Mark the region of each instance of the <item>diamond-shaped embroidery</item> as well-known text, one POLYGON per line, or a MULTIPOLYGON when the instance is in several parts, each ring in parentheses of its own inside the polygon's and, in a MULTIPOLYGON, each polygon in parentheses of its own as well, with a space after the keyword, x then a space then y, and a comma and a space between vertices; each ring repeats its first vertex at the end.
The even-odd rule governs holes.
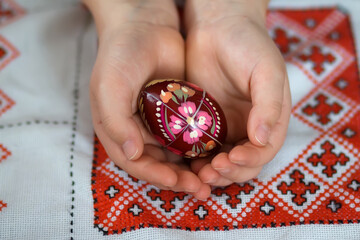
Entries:
POLYGON ((337 141, 331 137, 327 137, 320 140, 313 144, 304 156, 298 161, 302 162, 310 169, 319 176, 322 180, 331 184, 337 180, 346 170, 356 162, 357 158, 354 154, 337 141))
POLYGON ((235 219, 222 208, 217 202, 210 198, 206 201, 200 201, 196 199, 192 198, 186 203, 183 209, 177 214, 173 220, 171 220, 172 226, 175 226, 177 228, 189 230, 194 231, 215 229, 220 230, 229 229, 229 226, 235 226, 242 225, 238 222, 243 220, 239 217, 235 219), (215 220, 216 222, 216 226, 214 229, 209 223, 215 220), (181 228, 181 226, 186 226, 185 228, 181 228))
MULTIPOLYGON (((312 31, 310 31, 301 24, 300 24, 296 21, 287 17, 286 15, 286 11, 269 11, 267 18, 267 26, 269 30, 270 28, 270 36, 274 38, 275 41, 275 35, 274 30, 277 29, 281 29, 285 30, 287 37, 297 36, 295 38, 299 38, 301 43, 305 41, 309 38, 312 33, 312 31)), ((284 56, 287 56, 286 52, 284 56)), ((277 40, 276 43, 278 43, 277 40)))
POLYGON ((331 132, 330 136, 342 145, 346 147, 346 149, 349 149, 354 155, 358 155, 360 152, 360 106, 356 106, 355 108, 354 106, 354 111, 351 111, 347 116, 347 117, 342 120, 340 124, 335 127, 331 132))
MULTIPOLYGON (((360 199, 360 164, 356 163, 350 168, 348 168, 347 172, 343 173, 341 177, 340 176, 336 182, 337 186, 338 184, 337 188, 342 189, 341 192, 347 192, 351 194, 357 198, 360 199)), ((360 206, 359 204, 359 208, 360 210, 360 206)))
POLYGON ((169 219, 176 213, 180 211, 183 207, 190 197, 190 196, 183 192, 175 192, 167 190, 161 190, 153 186, 150 185, 145 188, 144 189, 145 195, 144 199, 145 198, 149 204, 150 204, 165 216, 169 219))
POLYGON ((336 72, 342 71, 345 68, 353 61, 354 61, 354 57, 348 53, 345 49, 343 49, 339 46, 334 47, 334 46, 327 45, 321 42, 315 42, 310 45, 306 47, 294 57, 290 60, 295 64, 301 69, 312 79, 316 82, 322 82, 325 78, 330 77, 336 72))
POLYGON ((313 71, 318 75, 322 74, 325 70, 325 66, 323 65, 329 64, 329 65, 335 62, 336 61, 336 57, 331 52, 325 53, 323 53, 320 47, 315 45, 311 47, 308 54, 304 53, 299 55, 298 57, 301 61, 306 62, 311 62, 312 68, 311 66, 312 71, 313 71))
POLYGON ((12 0, 3 0, 1 1, 0 2, 0 27, 8 24, 23 16, 25 14, 25 10, 17 4, 12 0))
POLYGON ((292 10, 270 10, 268 24, 270 35, 274 38, 285 57, 290 75, 291 86, 296 95, 293 99, 294 106, 290 122, 288 136, 283 149, 279 152, 274 160, 267 164, 257 179, 240 184, 235 184, 225 187, 212 189, 211 197, 205 201, 201 201, 183 193, 161 190, 130 176, 111 162, 100 144, 96 142, 92 175, 92 186, 94 201, 94 225, 105 234, 119 234, 143 228, 167 228, 191 231, 223 231, 240 228, 283 227, 304 224, 326 224, 355 223, 354 219, 360 219, 360 187, 359 168, 355 159, 359 158, 358 122, 357 117, 359 99, 357 65, 349 17, 337 8, 326 8, 313 10, 296 9, 292 10))
POLYGON ((115 168, 113 162, 106 158, 105 158, 103 163, 98 166, 93 174, 93 179, 98 179, 93 181, 93 186, 94 206, 97 210, 95 214, 96 218, 95 222, 95 226, 103 232, 105 233, 115 231, 127 227, 120 221, 124 216, 124 214, 131 214, 135 222, 137 217, 142 216, 143 208, 142 204, 144 201, 139 195, 136 191, 137 187, 136 185, 129 185, 127 179, 126 179, 114 171, 115 170, 123 172, 124 176, 128 175, 123 171, 115 168), (106 204, 101 204, 102 202, 106 202, 106 204))
POLYGON ((12 107, 15 103, 10 97, 8 97, 0 88, 0 118, 2 114, 3 114, 12 107))
POLYGON ((303 167, 297 164, 294 165, 294 166, 284 173, 283 173, 279 179, 272 184, 272 188, 279 198, 290 207, 300 213, 302 212, 311 205, 314 200, 318 197, 320 193, 324 191, 324 184, 317 178, 303 167))
POLYGON ((295 32, 290 30, 285 30, 283 27, 274 25, 269 31, 270 36, 272 37, 277 46, 281 52, 285 57, 294 51, 301 43, 305 41, 302 37, 295 32))
POLYGON ((288 20, 301 25, 311 31, 316 27, 323 23, 330 18, 332 21, 331 15, 333 15, 338 11, 335 9, 315 9, 311 10, 312 14, 304 14, 304 10, 291 10, 291 9, 287 11, 281 11, 282 15, 286 16, 288 20))
POLYGON ((307 124, 316 129, 320 131, 325 131, 334 126, 334 124, 339 122, 350 109, 348 103, 323 90, 318 90, 318 91, 310 95, 300 106, 296 106, 294 110, 294 115, 307 124))
POLYGON ((249 201, 258 193, 261 188, 255 181, 250 181, 245 183, 239 184, 234 183, 226 187, 221 188, 217 188, 212 191, 212 197, 222 208, 227 210, 234 218, 242 212, 246 207, 249 201))
POLYGON ((316 201, 308 208, 302 214, 306 219, 310 219, 315 222, 324 223, 344 223, 343 219, 348 219, 350 212, 352 216, 358 216, 360 211, 360 207, 358 207, 359 199, 355 199, 351 194, 350 196, 348 192, 341 192, 337 190, 331 188, 320 195, 316 201))
POLYGON ((0 70, 2 69, 13 60, 20 55, 19 54, 19 53, 14 46, 10 43, 3 37, 0 34, 0 70))

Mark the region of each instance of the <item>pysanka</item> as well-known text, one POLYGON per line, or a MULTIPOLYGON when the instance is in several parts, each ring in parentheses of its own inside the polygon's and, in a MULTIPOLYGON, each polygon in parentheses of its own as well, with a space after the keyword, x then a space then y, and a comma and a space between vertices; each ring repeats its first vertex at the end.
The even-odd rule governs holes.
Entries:
POLYGON ((226 137, 227 129, 226 119, 222 110, 219 105, 208 93, 197 86, 185 81, 170 79, 162 79, 160 80, 154 80, 145 85, 139 95, 138 104, 140 115, 145 125, 162 146, 177 154, 187 158, 192 158, 205 157, 216 153, 224 142, 226 137))

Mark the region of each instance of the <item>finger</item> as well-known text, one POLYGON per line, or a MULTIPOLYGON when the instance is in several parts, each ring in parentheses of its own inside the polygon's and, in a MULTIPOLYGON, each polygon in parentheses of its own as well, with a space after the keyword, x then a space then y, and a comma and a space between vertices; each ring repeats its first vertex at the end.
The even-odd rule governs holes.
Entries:
POLYGON ((248 123, 248 135, 251 142, 258 146, 265 146, 268 142, 274 126, 280 118, 283 106, 284 88, 284 84, 286 77, 286 70, 281 55, 276 58, 273 57, 269 58, 265 58, 259 62, 255 68, 251 77, 250 84, 251 98, 253 106, 250 112, 248 123))
POLYGON ((200 159, 191 160, 190 165, 190 169, 196 174, 200 173, 199 172, 205 165, 210 163, 211 161, 211 159, 209 158, 198 158, 200 159))
POLYGON ((192 172, 188 170, 182 170, 178 169, 180 170, 175 170, 177 175, 177 182, 175 186, 171 188, 174 191, 180 192, 178 191, 193 193, 199 191, 202 184, 199 178, 192 172))
POLYGON ((191 193, 194 197, 200 200, 205 201, 210 197, 211 192, 211 188, 208 184, 202 183, 199 190, 197 192, 191 193))
POLYGON ((234 163, 243 166, 252 168, 259 167, 267 163, 272 160, 280 149, 282 145, 285 140, 286 136, 291 109, 291 100, 288 80, 286 79, 284 87, 284 99, 283 110, 281 114, 280 118, 273 128, 272 133, 269 139, 269 143, 264 147, 260 147, 256 145, 249 141, 241 145, 235 147, 230 151, 229 156, 229 160, 234 163))
MULTIPOLYGON (((94 125, 100 125, 104 131, 122 150, 121 156, 126 159, 130 160, 134 160, 140 157, 142 153, 144 144, 140 130, 136 122, 134 121, 133 116, 137 110, 136 101, 138 90, 153 71, 155 67, 155 63, 144 63, 144 61, 140 61, 139 56, 134 57, 133 47, 130 43, 128 48, 111 48, 105 45, 100 45, 97 60, 95 64, 90 86, 90 95, 92 111, 96 111, 94 125)), ((144 54, 143 58, 147 58, 147 54, 144 54)))
MULTIPOLYGON (((199 191, 202 187, 202 183, 197 175, 190 171, 188 167, 184 165, 175 164, 167 161, 167 154, 160 148, 150 145, 146 145, 144 152, 144 155, 148 155, 159 161, 159 163, 168 167, 176 174, 176 183, 171 186, 167 183, 165 185, 167 176, 157 171, 156 174, 158 174, 157 178, 150 176, 152 184, 155 180, 159 185, 159 183, 166 187, 170 187, 169 189, 173 191, 180 192, 185 192, 194 193, 199 191), (162 179, 162 182, 157 181, 159 178, 162 179)), ((141 170, 135 169, 136 172, 141 174, 141 170)), ((126 161, 125 165, 128 165, 129 161, 126 161)), ((128 168, 129 172, 132 170, 128 168)), ((135 164, 137 164, 137 160, 135 164)), ((129 163, 132 164, 132 162, 129 163)))
POLYGON ((162 189, 170 188, 175 186, 177 182, 177 175, 175 171, 169 166, 162 162, 166 160, 164 152, 160 148, 150 145, 146 145, 143 155, 136 161, 128 161, 122 157, 122 150, 118 146, 105 132, 102 128, 102 126, 97 126, 96 132, 108 155, 111 160, 118 166, 126 172, 132 176, 139 179, 158 186, 165 186, 162 189))
MULTIPOLYGON (((191 159, 190 165, 190 169, 196 174, 198 174, 201 169, 207 164, 211 163, 211 161, 213 158, 213 156, 209 156, 211 157, 200 158, 192 160, 191 159)), ((234 146, 233 144, 224 143, 221 148, 220 151, 221 152, 230 152, 234 146)), ((240 143, 244 142, 244 140, 241 140, 240 143)))
POLYGON ((96 112, 93 115, 94 127, 103 129, 104 133, 111 138, 111 140, 117 144, 122 150, 119 156, 125 159, 132 160, 139 158, 142 154, 144 144, 141 132, 133 117, 133 112, 131 108, 132 104, 132 99, 131 92, 127 85, 120 81, 116 83, 108 84, 104 84, 100 86, 100 90, 96 91, 91 101, 93 112, 96 112))
POLYGON ((145 144, 149 144, 161 147, 161 144, 156 140, 143 123, 141 118, 138 113, 133 116, 133 118, 139 128, 143 139, 145 144))
MULTIPOLYGON (((135 177, 143 180, 149 182, 147 183, 168 187, 172 189, 177 186, 178 182, 178 176, 177 172, 173 168, 173 166, 169 165, 166 161, 166 157, 162 149, 151 145, 145 145, 144 154, 136 161, 124 161, 119 163, 123 169, 131 175, 135 177)), ((117 164, 116 158, 114 161, 117 164)))
POLYGON ((233 182, 240 183, 245 182, 254 178, 259 174, 262 168, 262 166, 253 168, 251 168, 240 166, 231 162, 226 154, 221 155, 219 154, 218 156, 214 158, 211 165, 221 176, 233 182))
POLYGON ((99 49, 99 53, 95 64, 90 87, 91 88, 92 108, 97 108, 99 119, 93 124, 102 124, 105 131, 110 137, 115 142, 122 148, 123 156, 130 160, 134 160, 140 157, 142 153, 144 144, 138 124, 134 121, 133 116, 137 110, 137 97, 140 90, 144 83, 152 78, 163 77, 182 77, 184 73, 183 41, 178 33, 174 29, 166 28, 159 28, 155 34, 147 36, 142 36, 140 31, 131 32, 127 37, 113 40, 117 44, 100 44, 99 49))
POLYGON ((211 165, 212 164, 207 164, 199 171, 198 175, 202 182, 206 183, 212 186, 225 186, 229 185, 233 183, 232 181, 221 176, 211 165))
POLYGON ((131 175, 139 179, 141 179, 151 184, 156 184, 165 186, 171 189, 177 184, 177 176, 176 172, 172 169, 168 165, 158 161, 152 157, 147 155, 142 155, 136 162, 132 161, 128 161, 124 164, 123 169, 131 175))

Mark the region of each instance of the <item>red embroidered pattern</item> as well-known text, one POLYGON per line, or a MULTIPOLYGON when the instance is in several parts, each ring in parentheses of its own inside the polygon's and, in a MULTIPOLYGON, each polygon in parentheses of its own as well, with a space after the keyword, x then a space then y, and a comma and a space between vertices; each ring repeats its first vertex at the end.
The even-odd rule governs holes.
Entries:
MULTIPOLYGON (((0 143, 0 165, 2 161, 3 161, 11 155, 11 152, 7 149, 0 143)), ((7 204, 0 199, 0 212, 1 212, 3 208, 7 207, 7 204)), ((0 102, 0 117, 1 115, 1 100, 0 102)), ((1 90, 0 92, 1 94, 1 90)))
MULTIPOLYGON (((24 8, 22 8, 12 0, 0 0, 0 28, 18 19, 25 14, 24 8)), ((19 56, 19 53, 14 46, 10 43, 3 37, 0 34, 0 71, 8 64, 17 57, 19 56)), ((0 117, 16 103, 0 89, 0 117)), ((7 157, 11 155, 11 152, 8 150, 0 143, 0 163, 6 159, 7 157)), ((3 208, 7 207, 7 204, 0 199, 0 213, 3 208)))
POLYGON ((8 151, 1 143, 0 146, 0 163, 7 158, 11 154, 10 151, 8 151))
MULTIPOLYGON (((1 144, 0 145, 0 163, 6 159, 7 157, 11 155, 11 152, 7 149, 1 144)), ((0 212, 1 212, 3 208, 7 207, 7 204, 1 200, 0 201, 0 212)))
POLYGON ((10 97, 8 97, 0 88, 0 116, 12 107, 15 103, 10 97))
POLYGON ((142 181, 133 178, 113 164, 106 154, 100 143, 95 138, 95 145, 92 175, 92 187, 94 202, 94 225, 105 234, 120 234, 124 232, 148 227, 180 229, 193 231, 204 230, 225 230, 243 228, 278 227, 305 224, 347 224, 360 222, 360 133, 360 105, 359 82, 356 55, 349 17, 337 8, 308 10, 274 10, 269 12, 267 25, 270 33, 289 64, 298 68, 307 77, 301 81, 308 82, 309 90, 294 102, 292 113, 294 121, 299 121, 299 132, 311 133, 306 143, 301 143, 285 165, 273 173, 273 177, 267 180, 255 179, 243 184, 233 184, 227 187, 214 189, 210 198, 204 202, 195 199, 186 194, 160 190, 142 181))
POLYGON ((8 207, 6 206, 8 205, 0 200, 0 213, 3 208, 8 207))
POLYGON ((25 10, 17 4, 16 3, 15 1, 11 0, 1 0, 0 3, 0 27, 4 26, 18 19, 24 15, 25 14, 25 10))
POLYGON ((11 45, 5 38, 0 35, 0 70, 2 69, 13 60, 20 55, 19 54, 19 53, 14 46, 11 45))

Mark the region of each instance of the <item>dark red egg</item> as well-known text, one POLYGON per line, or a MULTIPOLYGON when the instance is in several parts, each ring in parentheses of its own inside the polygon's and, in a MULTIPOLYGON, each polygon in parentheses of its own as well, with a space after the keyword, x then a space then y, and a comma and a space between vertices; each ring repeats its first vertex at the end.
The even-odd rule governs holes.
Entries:
POLYGON ((218 103, 205 91, 195 85, 185 81, 170 79, 162 79, 160 80, 154 80, 146 84, 141 91, 139 95, 138 102, 139 112, 144 123, 148 129, 159 142, 163 146, 169 150, 177 154, 187 158, 192 158, 205 157, 214 154, 220 149, 226 138, 227 128, 226 120, 223 112, 218 103))

